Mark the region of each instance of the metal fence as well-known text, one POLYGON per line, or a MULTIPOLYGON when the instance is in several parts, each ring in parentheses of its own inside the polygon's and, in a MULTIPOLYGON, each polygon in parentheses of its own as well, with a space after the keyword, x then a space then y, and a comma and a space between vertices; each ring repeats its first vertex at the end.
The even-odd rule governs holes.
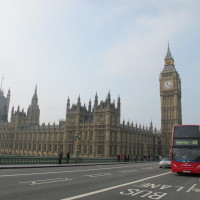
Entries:
MULTIPOLYGON (((0 165, 13 165, 32 164, 57 164, 58 162, 58 158, 56 157, 52 157, 34 156, 23 156, 5 155, 0 155, 0 165)), ((96 163, 117 162, 117 158, 84 158, 86 157, 80 158, 71 157, 68 161, 66 157, 63 157, 62 160, 62 164, 67 164, 67 163, 71 164, 76 163, 96 163)))

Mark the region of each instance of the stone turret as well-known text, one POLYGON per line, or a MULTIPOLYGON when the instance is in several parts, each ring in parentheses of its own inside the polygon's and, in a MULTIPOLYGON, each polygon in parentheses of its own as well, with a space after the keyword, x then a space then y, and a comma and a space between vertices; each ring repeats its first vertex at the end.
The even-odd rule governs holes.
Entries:
POLYGON ((28 125, 33 126, 39 125, 40 111, 38 103, 37 90, 37 85, 36 85, 34 94, 32 98, 31 105, 29 105, 27 113, 27 121, 28 125))
POLYGON ((110 92, 108 92, 107 99, 107 109, 110 110, 111 98, 110 92))
POLYGON ((70 108, 70 100, 68 96, 67 103, 67 112, 70 108))
POLYGON ((11 123, 12 127, 17 127, 15 128, 19 127, 23 127, 26 126, 26 122, 27 116, 25 112, 24 113, 24 109, 22 109, 22 112, 19 105, 16 111, 14 111, 14 107, 12 108, 11 117, 11 123))
POLYGON ((4 96, 4 93, 2 89, 0 89, 0 123, 3 122, 8 122, 8 114, 9 110, 10 98, 11 94, 10 89, 8 90, 7 97, 4 96))
POLYGON ((88 107, 88 112, 91 112, 91 99, 90 99, 88 107))
POLYGON ((97 108, 98 104, 98 99, 97 92, 95 96, 94 107, 94 112, 97 108))

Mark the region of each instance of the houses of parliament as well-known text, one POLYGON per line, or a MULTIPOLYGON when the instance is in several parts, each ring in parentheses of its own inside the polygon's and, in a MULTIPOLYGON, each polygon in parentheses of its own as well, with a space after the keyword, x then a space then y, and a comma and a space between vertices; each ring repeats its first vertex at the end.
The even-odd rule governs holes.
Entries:
POLYGON ((164 60, 164 67, 160 75, 161 122, 161 131, 154 128, 152 122, 147 126, 135 124, 128 122, 120 122, 121 112, 121 101, 119 96, 116 103, 112 101, 110 91, 106 96, 105 100, 99 101, 97 93, 95 96, 93 106, 90 99, 87 109, 84 103, 83 106, 79 95, 76 104, 71 104, 69 96, 66 103, 66 118, 57 124, 40 124, 40 110, 38 102, 37 85, 30 104, 26 112, 22 109, 12 107, 10 121, 8 119, 9 106, 11 95, 10 89, 5 97, 2 87, 0 90, 0 154, 19 155, 46 156, 57 156, 58 151, 63 150, 64 154, 70 151, 72 155, 75 155, 75 147, 76 145, 75 136, 78 132, 80 138, 79 153, 81 157, 113 157, 119 154, 127 154, 132 156, 169 154, 170 136, 173 125, 182 123, 181 108, 181 83, 179 75, 174 66, 174 61, 168 45, 167 55, 164 60))

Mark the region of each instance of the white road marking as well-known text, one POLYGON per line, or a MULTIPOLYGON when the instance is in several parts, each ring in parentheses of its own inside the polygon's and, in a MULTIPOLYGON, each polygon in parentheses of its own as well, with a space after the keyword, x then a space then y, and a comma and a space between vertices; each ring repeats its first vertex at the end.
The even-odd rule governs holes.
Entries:
POLYGON ((154 178, 158 177, 172 173, 173 172, 168 172, 166 173, 165 173, 149 177, 141 179, 131 182, 119 185, 118 185, 111 187, 110 187, 103 189, 91 192, 79 195, 70 197, 63 199, 61 200, 72 200, 81 198, 89 196, 100 193, 115 189, 126 186, 137 183, 148 180, 154 178))
POLYGON ((151 169, 158 168, 158 166, 154 167, 150 167, 142 168, 143 169, 151 169))
POLYGON ((40 180, 30 181, 24 182, 20 182, 18 183, 25 184, 33 185, 44 184, 53 183, 57 182, 61 182, 71 180, 73 179, 63 178, 56 178, 54 179, 50 179, 40 180))
POLYGON ((195 183, 190 189, 185 192, 190 192, 196 185, 195 183))
POLYGON ((185 187, 179 186, 175 186, 173 187, 178 187, 179 189, 175 191, 180 191, 185 187))
POLYGON ((128 173, 137 171, 139 170, 125 170, 123 171, 119 171, 117 172, 124 173, 128 173))
POLYGON ((92 178, 95 177, 104 176, 113 175, 109 173, 102 173, 100 174, 94 174, 88 175, 84 175, 82 176, 87 176, 92 178))
POLYGON ((91 171, 96 171, 108 169, 126 168, 141 166, 148 165, 153 165, 151 164, 136 164, 138 165, 133 164, 133 165, 124 166, 116 167, 104 168, 92 169, 78 170, 68 171, 64 171, 48 172, 35 173, 23 174, 12 174, 4 175, 0 175, 0 177, 9 177, 24 176, 38 175, 53 174, 68 173, 80 172, 91 171))

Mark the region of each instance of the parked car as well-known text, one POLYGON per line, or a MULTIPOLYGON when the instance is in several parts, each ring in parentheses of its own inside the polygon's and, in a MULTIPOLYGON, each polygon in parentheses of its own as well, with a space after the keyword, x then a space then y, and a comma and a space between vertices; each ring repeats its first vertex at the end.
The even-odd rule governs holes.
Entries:
POLYGON ((165 157, 162 159, 161 160, 159 163, 159 167, 162 168, 162 167, 171 168, 171 161, 170 157, 165 157))

